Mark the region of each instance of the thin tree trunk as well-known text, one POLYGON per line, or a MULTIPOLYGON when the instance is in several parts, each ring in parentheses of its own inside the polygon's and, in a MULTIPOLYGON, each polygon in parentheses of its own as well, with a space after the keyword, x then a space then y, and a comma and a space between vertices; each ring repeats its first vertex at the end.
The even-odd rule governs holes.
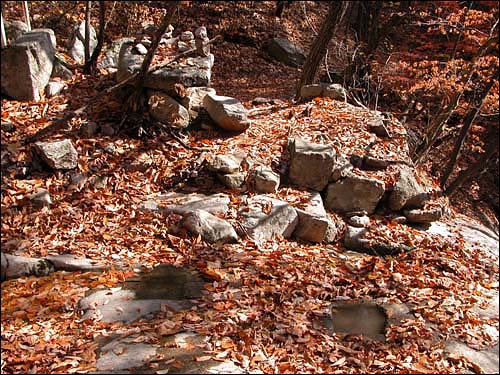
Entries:
POLYGON ((84 69, 84 73, 89 74, 94 74, 96 70, 97 66, 97 61, 103 45, 105 32, 105 25, 106 27, 105 18, 105 1, 101 0, 99 2, 99 27, 98 42, 91 56, 89 61, 85 63, 84 69))
POLYGON ((341 2, 330 2, 328 13, 314 42, 303 66, 302 74, 296 92, 296 99, 300 99, 300 90, 302 86, 313 83, 316 74, 320 64, 325 55, 328 44, 332 38, 338 26, 342 20, 350 3, 349 1, 343 1, 341 2))
POLYGON ((491 134, 488 139, 489 139, 489 143, 488 143, 485 151, 479 158, 476 162, 470 165, 465 169, 461 171, 445 190, 444 195, 449 196, 453 195, 456 191, 459 188, 466 182, 472 178, 478 175, 486 168, 489 158, 498 152, 498 134, 491 134))
POLYGON ((154 36, 150 47, 144 59, 140 70, 137 74, 134 84, 134 91, 127 101, 127 109, 133 112, 135 112, 142 107, 143 90, 143 86, 145 78, 157 49, 160 41, 168 26, 171 22, 175 13, 175 10, 178 5, 179 1, 168 2, 168 8, 167 8, 162 22, 154 36))
POLYGON ((3 15, 1 15, 1 27, 0 25, 1 31, 1 48, 5 48, 7 45, 7 41, 6 36, 4 23, 3 19, 3 15))
POLYGON ((85 65, 87 65, 90 59, 90 29, 91 7, 91 1, 86 1, 85 23, 85 43, 84 47, 85 61, 85 65))
POLYGON ((28 28, 28 31, 31 31, 31 26, 29 12, 28 6, 28 2, 27 1, 23 1, 23 8, 25 19, 26 24, 28 28))
MULTIPOLYGON (((498 38, 491 35, 480 47, 463 75, 465 77, 467 77, 467 83, 464 85, 464 89, 459 93, 454 93, 452 102, 450 104, 445 110, 441 110, 432 123, 431 128, 428 133, 417 147, 412 158, 417 166, 419 164, 424 160, 425 160, 430 150, 434 145, 451 115, 458 105, 460 99, 468 83, 471 79, 479 57, 483 56, 495 43, 498 38)), ((498 20, 494 27, 496 27, 498 20)))
POLYGON ((468 131, 475 120, 481 108, 484 101, 495 82, 495 77, 498 73, 496 70, 491 77, 486 87, 482 92, 479 104, 470 110, 466 117, 463 125, 459 135, 455 143, 454 148, 452 154, 443 174, 441 181, 441 185, 444 187, 454 169, 467 135, 468 131))

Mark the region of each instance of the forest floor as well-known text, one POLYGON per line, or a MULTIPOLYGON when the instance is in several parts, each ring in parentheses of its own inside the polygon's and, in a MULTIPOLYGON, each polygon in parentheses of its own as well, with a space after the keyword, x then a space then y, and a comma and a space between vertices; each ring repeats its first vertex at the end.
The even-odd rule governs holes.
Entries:
MULTIPOLYGON (((443 351, 445 340, 458 340, 478 349, 488 348, 498 343, 498 317, 482 317, 473 307, 488 304, 487 297, 498 292, 498 256, 490 258, 459 236, 455 243, 396 224, 389 236, 413 236, 417 250, 395 257, 347 256, 340 245, 313 245, 285 239, 258 244, 248 239, 232 245, 210 246, 191 236, 175 237, 166 232, 167 220, 159 215, 140 212, 136 207, 150 195, 177 189, 193 192, 227 192, 236 202, 240 193, 226 190, 209 173, 189 177, 192 165, 201 156, 199 151, 187 149, 173 138, 137 138, 122 134, 82 139, 77 130, 84 121, 119 123, 121 119, 121 102, 103 94, 103 89, 114 85, 114 75, 102 70, 96 78, 77 72, 62 94, 36 103, 2 99, 2 122, 9 121, 17 127, 13 133, 2 130, 2 252, 37 257, 63 253, 86 257, 113 264, 119 261, 129 269, 81 273, 58 272, 42 278, 28 277, 2 282, 2 373, 69 373, 94 371, 97 357, 96 339, 118 329, 133 328, 143 332, 148 343, 160 342, 162 334, 156 328, 166 321, 166 314, 160 314, 153 320, 141 320, 129 326, 80 319, 77 303, 88 291, 100 287, 112 287, 132 276, 138 263, 149 268, 161 263, 194 268, 210 278, 197 309, 167 316, 177 327, 212 336, 206 356, 230 359, 249 372, 450 373, 479 369, 475 363, 463 356, 445 357, 443 351), (416 316, 388 329, 386 342, 364 341, 356 337, 340 338, 317 324, 324 313, 336 298, 377 298, 414 305, 416 316), (88 103, 88 111, 49 138, 69 137, 78 150, 80 171, 89 175, 97 173, 108 177, 106 189, 98 190, 87 186, 68 190, 69 173, 32 170, 26 178, 15 177, 31 162, 30 147, 21 142, 66 112, 88 103), (48 188, 54 201, 50 208, 36 208, 22 203, 24 197, 39 188, 48 188), (128 166, 138 160, 149 167, 145 170, 131 170, 128 166), (237 301, 232 297, 237 290, 245 296, 237 301), (114 153, 103 151, 112 144, 114 153)), ((272 36, 286 36, 307 50, 325 10, 325 5, 307 1, 307 12, 295 2, 280 19, 273 16, 274 2, 250 2, 240 8, 220 2, 208 2, 202 6, 184 8, 177 21, 179 31, 207 24, 212 36, 222 32, 225 40, 211 47, 215 57, 212 84, 218 94, 236 97, 249 109, 255 96, 279 99, 271 111, 264 111, 253 117, 254 125, 238 137, 210 129, 194 129, 187 140, 191 146, 209 147, 212 153, 240 150, 250 151, 270 164, 278 166, 289 135, 305 135, 314 141, 334 129, 324 129, 322 123, 358 123, 361 119, 343 103, 325 99, 315 100, 307 118, 303 114, 312 104, 292 102, 300 70, 269 60, 262 46, 272 36), (253 19, 248 25, 237 22, 242 19, 253 19)), ((494 176, 483 176, 479 183, 467 185, 452 201, 450 219, 455 216, 485 224, 498 232, 497 207, 481 198, 486 194, 499 201, 494 176)), ((57 36, 70 35, 67 28, 82 11, 76 8, 55 13, 50 2, 31 3, 34 23, 54 28, 57 36)), ((117 17, 155 18, 146 6, 117 13, 117 17)), ((18 3, 6 1, 1 10, 13 18, 22 19, 18 3)), ((356 148, 356 133, 354 124, 343 136, 348 147, 356 148)), ((432 163, 426 166, 430 183, 437 185, 432 163)), ((127 33, 112 22, 110 27, 116 37, 127 33)), ((294 195, 286 188, 281 194, 294 195)))

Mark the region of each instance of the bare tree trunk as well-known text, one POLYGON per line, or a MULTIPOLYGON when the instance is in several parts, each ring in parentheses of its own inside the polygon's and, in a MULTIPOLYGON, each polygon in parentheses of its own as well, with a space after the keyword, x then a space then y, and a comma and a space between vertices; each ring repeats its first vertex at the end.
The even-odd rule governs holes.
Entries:
POLYGON ((23 1, 23 10, 25 18, 25 21, 28 28, 28 31, 31 31, 31 26, 29 12, 28 6, 28 2, 27 1, 23 1))
POLYGON ((91 1, 86 1, 85 22, 85 43, 84 47, 85 59, 85 65, 89 64, 90 56, 90 29, 91 7, 91 1))
POLYGON ((498 152, 498 134, 492 134, 495 132, 491 131, 489 137, 488 136, 489 141, 486 147, 485 151, 479 158, 476 162, 470 165, 465 169, 461 171, 445 190, 444 195, 449 196, 455 193, 458 188, 462 186, 465 182, 478 175, 486 168, 489 158, 498 152))
POLYGON ((143 86, 146 74, 148 71, 161 39, 166 30, 167 26, 170 24, 175 13, 175 10, 178 5, 179 1, 168 2, 168 8, 166 9, 164 17, 161 24, 155 34, 150 47, 144 59, 140 70, 137 74, 134 84, 134 91, 127 101, 127 110, 135 112, 142 107, 143 91, 143 86))
POLYGON ((351 2, 349 1, 342 1, 340 2, 330 2, 328 13, 314 42, 303 66, 302 74, 296 92, 296 99, 300 99, 300 90, 303 85, 311 84, 313 82, 319 66, 325 55, 328 44, 332 38, 338 26, 342 20, 351 2))
POLYGON ((483 91, 482 91, 479 104, 470 110, 466 117, 463 125, 459 135, 455 143, 454 148, 452 154, 441 179, 441 185, 444 187, 451 174, 454 169, 467 135, 468 131, 475 120, 481 108, 484 101, 495 82, 495 77, 498 73, 496 70, 492 75, 487 85, 483 91))
POLYGON ((101 0, 99 2, 99 27, 98 42, 89 60, 85 64, 84 69, 84 73, 89 74, 94 74, 96 70, 97 66, 97 61, 103 45, 105 32, 105 25, 106 27, 105 18, 105 1, 101 0))
MULTIPOLYGON (((458 105, 460 99, 467 85, 466 83, 463 90, 459 93, 454 93, 451 103, 435 117, 435 119, 432 123, 431 128, 420 144, 417 147, 412 158, 417 165, 425 160, 430 150, 434 145, 451 115, 458 105)), ((497 38, 496 36, 490 36, 480 47, 477 52, 473 57, 471 63, 462 76, 467 77, 467 83, 471 80, 475 68, 479 57, 483 56, 491 47, 495 45, 497 38)), ((492 34, 498 23, 498 20, 491 32, 489 33, 492 34)))
POLYGON ((7 45, 7 41, 6 36, 4 23, 3 19, 3 15, 1 15, 1 27, 0 25, 1 31, 1 48, 5 48, 7 45))

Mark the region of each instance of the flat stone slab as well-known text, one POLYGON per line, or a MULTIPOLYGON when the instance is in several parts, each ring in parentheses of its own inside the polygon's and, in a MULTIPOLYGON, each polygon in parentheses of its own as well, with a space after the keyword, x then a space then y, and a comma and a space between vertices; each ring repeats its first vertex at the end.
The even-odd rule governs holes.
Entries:
POLYGON ((193 271, 162 263, 151 272, 127 279, 120 287, 98 290, 79 301, 79 307, 84 312, 83 319, 101 320, 107 322, 121 322, 130 323, 165 309, 176 311, 188 309, 194 305, 190 300, 201 296, 204 280, 193 271))
POLYGON ((493 347, 481 350, 476 350, 463 343, 455 341, 447 341, 443 352, 449 356, 462 356, 466 358, 482 369, 483 373, 488 374, 499 374, 499 345, 498 343, 493 347))
POLYGON ((107 344, 101 348, 101 354, 96 363, 96 368, 100 371, 114 371, 140 367, 150 362, 154 358, 156 357, 157 348, 149 344, 131 342, 135 337, 132 338, 116 339, 107 344))
POLYGON ((173 192, 165 194, 149 196, 147 200, 139 205, 139 209, 146 211, 150 211, 164 213, 175 213, 181 215, 188 213, 195 210, 203 210, 212 213, 226 213, 229 208, 230 199, 228 195, 220 193, 220 194, 207 195, 194 193, 189 194, 173 192))
POLYGON ((82 319, 101 320, 105 322, 120 322, 131 323, 143 317, 153 314, 166 308, 176 311, 184 310, 189 308, 193 305, 187 301, 181 301, 162 299, 157 299, 135 300, 136 294, 130 290, 125 290, 118 287, 95 292, 79 301, 79 306, 84 312, 82 319))

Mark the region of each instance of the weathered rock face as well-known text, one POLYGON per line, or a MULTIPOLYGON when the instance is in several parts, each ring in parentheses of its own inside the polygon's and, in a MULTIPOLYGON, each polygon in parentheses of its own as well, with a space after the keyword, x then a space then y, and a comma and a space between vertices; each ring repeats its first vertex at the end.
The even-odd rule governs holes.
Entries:
POLYGON ((318 192, 310 192, 309 200, 303 208, 295 208, 297 212, 299 221, 297 226, 293 234, 296 238, 317 243, 324 241, 330 225, 329 219, 326 214, 321 196, 318 192))
POLYGON ((323 92, 323 87, 319 84, 309 84, 311 85, 306 85, 302 86, 300 92, 300 96, 303 98, 308 98, 321 97, 323 92))
POLYGON ((377 119, 370 120, 368 123, 369 130, 374 133, 378 136, 382 138, 390 138, 391 136, 384 123, 382 118, 375 118, 377 119))
POLYGON ((322 96, 325 97, 337 100, 346 101, 347 97, 347 93, 343 86, 339 84, 328 84, 323 86, 323 89, 322 96))
POLYGON ((402 166, 400 169, 400 174, 399 178, 395 184, 393 190, 390 194, 388 200, 388 204, 389 208, 395 211, 399 210, 407 206, 414 208, 420 208, 424 205, 427 195, 422 187, 416 179, 413 171, 408 166, 402 166))
POLYGON ((200 235, 203 240, 210 243, 214 243, 218 242, 220 243, 237 242, 238 237, 233 227, 228 222, 209 213, 203 210, 195 210, 188 213, 183 219, 181 223, 188 231, 195 235, 200 235))
POLYGON ((325 207, 330 210, 345 213, 355 211, 365 211, 369 214, 373 213, 379 201, 383 196, 385 189, 385 185, 383 182, 373 178, 359 176, 351 174, 347 177, 335 183, 329 184, 326 191, 325 203, 325 207))
POLYGON ((218 173, 234 173, 239 171, 240 167, 241 160, 239 160, 236 156, 229 154, 218 154, 209 160, 208 165, 208 170, 218 173))
POLYGON ((244 131, 249 127, 250 123, 247 116, 247 111, 238 100, 230 97, 216 95, 209 93, 203 98, 203 105, 210 116, 215 122, 219 126, 224 129, 232 131, 244 131))
POLYGON ((212 213, 224 213, 228 211, 229 207, 230 199, 228 195, 222 193, 209 195, 199 194, 187 194, 171 192, 165 195, 160 195, 154 196, 140 205, 139 209, 147 211, 165 212, 166 213, 172 212, 177 214, 184 215, 195 210, 203 210, 212 213))
POLYGON ((55 81, 49 81, 46 87, 45 92, 46 90, 46 95, 47 97, 51 97, 56 95, 60 93, 64 87, 65 86, 63 82, 55 81))
MULTIPOLYGON (((85 56, 85 21, 76 26, 68 42, 67 49, 68 47, 68 53, 76 62, 80 64, 84 62, 85 56)), ((96 32, 93 26, 90 24, 90 53, 91 55, 97 45, 97 39, 96 32)))
POLYGON ((287 65, 295 67, 301 66, 305 60, 305 56, 304 52, 300 47, 296 46, 286 39, 282 38, 273 38, 268 48, 269 55, 277 60, 286 64, 287 65))
POLYGON ((18 37, 13 45, 1 51, 1 88, 4 93, 18 100, 27 100, 40 101, 40 94, 49 81, 52 72, 55 53, 55 36, 53 31, 49 29, 36 29, 32 31, 25 33, 18 37))
POLYGON ((33 205, 38 206, 49 206, 53 203, 52 202, 49 192, 45 189, 41 189, 36 192, 28 196, 28 198, 33 205))
POLYGON ((217 173, 217 178, 227 187, 231 189, 235 189, 241 187, 245 181, 246 177, 246 173, 242 172, 233 172, 235 173, 231 173, 225 174, 217 173))
POLYGON ((190 117, 188 111, 174 99, 168 95, 160 91, 150 91, 148 103, 151 116, 155 119, 161 122, 177 128, 185 128, 189 125, 190 117))
POLYGON ((253 171, 252 178, 254 183, 255 191, 263 193, 268 193, 277 192, 280 182, 280 178, 279 174, 275 173, 272 169, 266 166, 259 166, 253 171))
POLYGON ((247 206, 240 207, 239 215, 242 218, 241 223, 242 227, 247 231, 249 235, 258 240, 264 240, 271 239, 273 235, 278 234, 286 238, 290 237, 298 223, 298 215, 294 209, 285 202, 262 195, 258 195, 248 199, 247 206))
POLYGON ((348 158, 343 155, 337 155, 337 156, 334 161, 332 172, 329 179, 330 182, 334 182, 340 179, 341 178, 346 177, 353 168, 353 166, 350 162, 348 158))
POLYGON ((48 165, 50 167, 54 169, 72 169, 78 167, 78 154, 71 142, 72 141, 66 139, 61 141, 51 142, 38 142, 34 144, 35 150, 48 165))
POLYGON ((315 190, 320 191, 326 186, 331 175, 334 162, 335 152, 332 146, 313 143, 305 141, 299 138, 294 138, 289 140, 290 160, 289 177, 292 182, 298 185, 310 188, 315 190))
POLYGON ((110 47, 106 49, 103 60, 98 63, 98 68, 117 68, 118 66, 119 56, 121 48, 124 43, 133 43, 135 38, 125 37, 113 41, 110 47))
POLYGON ((187 109, 191 117, 195 118, 203 107, 203 100, 205 96, 209 93, 216 94, 215 89, 206 87, 188 87, 186 90, 186 96, 180 101, 183 106, 187 109))

